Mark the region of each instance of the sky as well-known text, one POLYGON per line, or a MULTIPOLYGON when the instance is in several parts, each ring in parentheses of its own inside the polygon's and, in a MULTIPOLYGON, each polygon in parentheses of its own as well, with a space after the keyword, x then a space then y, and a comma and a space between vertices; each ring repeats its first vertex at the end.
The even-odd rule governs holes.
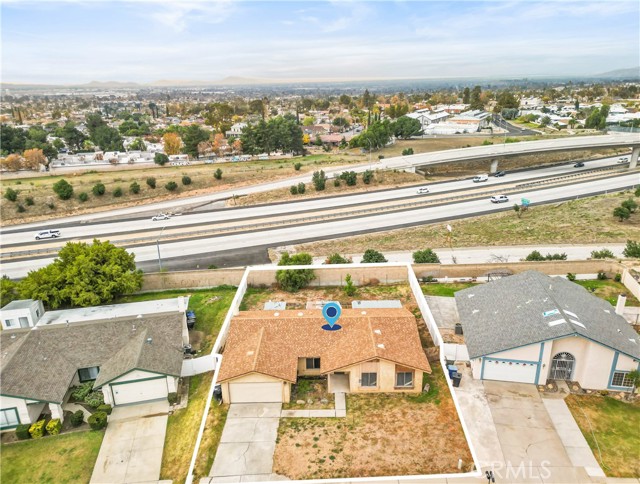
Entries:
POLYGON ((637 0, 567 1, 561 0, 541 2, 533 0, 499 1, 332 1, 150 0, 122 1, 76 0, 1 0, 1 78, 3 83, 72 84, 94 81, 152 82, 160 80, 187 80, 216 81, 230 76, 276 80, 424 79, 462 77, 514 78, 544 76, 588 76, 616 69, 637 67, 640 63, 640 4, 637 0))

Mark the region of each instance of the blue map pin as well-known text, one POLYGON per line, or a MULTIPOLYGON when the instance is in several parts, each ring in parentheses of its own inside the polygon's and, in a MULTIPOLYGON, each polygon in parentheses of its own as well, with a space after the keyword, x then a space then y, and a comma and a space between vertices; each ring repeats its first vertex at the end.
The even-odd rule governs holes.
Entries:
POLYGON ((341 326, 336 324, 341 314, 341 307, 339 303, 335 302, 330 302, 325 304, 322 311, 323 316, 328 324, 322 326, 322 329, 329 331, 333 331, 341 329, 341 326))

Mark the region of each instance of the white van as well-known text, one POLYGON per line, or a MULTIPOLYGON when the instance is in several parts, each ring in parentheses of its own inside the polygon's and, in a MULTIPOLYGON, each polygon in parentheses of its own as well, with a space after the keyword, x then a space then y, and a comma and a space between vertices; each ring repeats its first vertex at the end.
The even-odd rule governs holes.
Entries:
POLYGON ((417 190, 417 194, 425 194, 429 193, 429 191, 428 187, 421 187, 417 190))
POLYGON ((486 174, 481 174, 483 175, 478 175, 473 178, 473 182, 476 183, 480 182, 484 182, 488 181, 488 175, 486 174))

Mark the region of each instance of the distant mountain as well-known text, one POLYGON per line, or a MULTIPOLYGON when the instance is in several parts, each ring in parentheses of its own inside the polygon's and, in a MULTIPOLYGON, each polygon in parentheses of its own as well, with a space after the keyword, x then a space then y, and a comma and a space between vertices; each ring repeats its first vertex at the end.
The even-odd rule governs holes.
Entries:
POLYGON ((599 74, 594 77, 600 78, 617 79, 640 79, 640 65, 638 67, 614 70, 599 74))
POLYGON ((133 82, 109 81, 91 81, 91 82, 79 85, 76 87, 99 88, 131 88, 140 87, 141 84, 133 82))

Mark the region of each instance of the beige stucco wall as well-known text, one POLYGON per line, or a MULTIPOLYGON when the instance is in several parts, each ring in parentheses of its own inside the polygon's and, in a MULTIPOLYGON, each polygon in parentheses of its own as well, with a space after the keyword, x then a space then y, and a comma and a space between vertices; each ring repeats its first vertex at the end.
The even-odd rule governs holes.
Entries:
POLYGON ((396 364, 385 360, 379 360, 377 361, 371 361, 358 364, 343 368, 337 371, 345 372, 349 374, 350 393, 357 393, 394 392, 421 392, 422 388, 423 375, 423 371, 419 370, 414 370, 414 388, 396 388, 395 384, 396 364), (361 372, 378 372, 377 381, 378 385, 375 387, 360 387, 361 372))
POLYGON ((487 355, 487 357, 494 358, 509 359, 520 360, 533 361, 537 362, 539 358, 540 348, 540 344, 536 343, 536 344, 529 345, 510 350, 505 351, 498 353, 487 355))
POLYGON ((298 376, 319 376, 321 373, 321 369, 307 369, 306 366, 306 358, 298 358, 298 365, 297 372, 298 376))
POLYGON ((628 371, 632 371, 638 369, 639 361, 628 356, 623 354, 619 354, 615 370, 628 371))
POLYGON ((235 382, 240 383, 268 383, 281 382, 283 385, 283 402, 290 402, 291 387, 291 383, 289 382, 266 375, 254 372, 220 383, 222 392, 222 396, 223 402, 230 403, 229 383, 235 382))

